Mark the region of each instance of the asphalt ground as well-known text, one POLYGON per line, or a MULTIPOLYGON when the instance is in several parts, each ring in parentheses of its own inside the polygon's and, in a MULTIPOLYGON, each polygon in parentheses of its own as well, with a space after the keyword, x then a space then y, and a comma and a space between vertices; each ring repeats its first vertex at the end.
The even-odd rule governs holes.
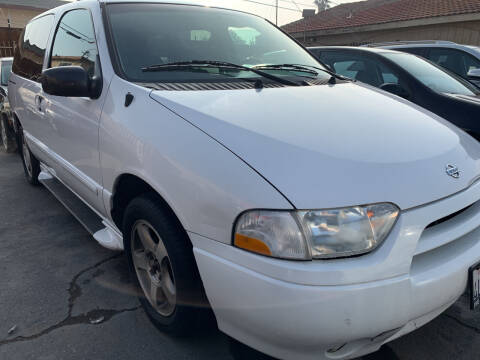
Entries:
MULTIPOLYGON (((152 325, 139 305, 132 287, 123 255, 100 247, 95 241, 58 201, 43 187, 32 187, 24 180, 23 169, 18 155, 0 152, 0 360, 116 359, 169 360, 205 359, 232 360, 228 338, 211 325, 189 338, 173 338, 161 333, 152 325)), ((480 359, 480 313, 469 312, 466 298, 461 298, 456 304, 432 322, 412 333, 385 346, 379 353, 366 357, 370 359, 415 360, 480 359)))

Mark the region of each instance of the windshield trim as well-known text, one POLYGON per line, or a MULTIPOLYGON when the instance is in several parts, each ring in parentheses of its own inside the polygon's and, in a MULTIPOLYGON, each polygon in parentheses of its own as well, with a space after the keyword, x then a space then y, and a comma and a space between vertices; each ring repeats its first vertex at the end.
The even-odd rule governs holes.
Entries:
POLYGON ((303 45, 296 39, 279 27, 267 19, 255 14, 240 10, 234 9, 224 8, 216 6, 210 6, 199 4, 192 4, 170 3, 159 1, 137 2, 139 1, 112 1, 110 2, 100 2, 101 11, 104 29, 107 40, 107 46, 113 69, 116 75, 129 82, 136 83, 147 83, 152 82, 141 79, 135 79, 128 76, 123 70, 118 52, 118 47, 115 41, 108 13, 108 6, 113 5, 131 5, 146 4, 150 5, 155 4, 161 5, 184 6, 204 8, 210 8, 240 13, 255 17, 267 22, 270 25, 274 27, 285 35, 304 51, 313 61, 328 69, 326 65, 317 58, 303 45))

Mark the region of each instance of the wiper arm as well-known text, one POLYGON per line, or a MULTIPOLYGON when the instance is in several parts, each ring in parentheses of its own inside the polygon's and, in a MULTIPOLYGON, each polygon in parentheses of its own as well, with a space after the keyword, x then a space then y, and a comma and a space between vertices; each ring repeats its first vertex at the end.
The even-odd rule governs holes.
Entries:
POLYGON ((241 65, 232 64, 223 62, 194 60, 195 61, 175 62, 168 63, 162 64, 157 64, 148 66, 142 68, 142 72, 146 72, 167 71, 173 69, 173 70, 185 68, 199 67, 232 68, 234 69, 243 68, 241 65))
POLYGON ((272 75, 256 69, 245 66, 227 62, 220 61, 206 60, 191 60, 193 61, 178 62, 174 62, 170 63, 153 65, 146 67, 142 68, 143 73, 144 72, 171 71, 176 70, 180 70, 185 68, 204 67, 227 68, 234 69, 238 69, 251 72, 281 84, 293 86, 299 86, 303 85, 274 75, 272 75))
POLYGON ((333 83, 335 82, 335 78, 337 78, 341 80, 354 81, 356 81, 355 80, 339 74, 333 71, 315 66, 311 65, 291 64, 287 64, 285 65, 297 66, 316 69, 324 72, 332 76, 331 83, 333 78, 333 83))
POLYGON ((283 69, 287 70, 298 71, 308 73, 316 76, 319 73, 307 67, 302 65, 292 64, 266 64, 264 65, 257 65, 252 67, 255 69, 283 69))
POLYGON ((258 65, 253 68, 268 69, 266 68, 273 69, 287 69, 289 68, 293 70, 302 71, 317 75, 319 73, 310 69, 313 69, 319 70, 326 73, 330 75, 331 77, 329 81, 330 84, 335 84, 337 78, 341 80, 355 81, 351 79, 336 73, 327 69, 326 69, 311 65, 293 64, 273 64, 269 65, 258 65))
POLYGON ((330 75, 335 78, 337 78, 340 80, 352 81, 356 81, 356 80, 345 76, 337 73, 333 71, 323 68, 318 67, 311 65, 301 65, 304 66, 317 69, 326 73, 330 75))

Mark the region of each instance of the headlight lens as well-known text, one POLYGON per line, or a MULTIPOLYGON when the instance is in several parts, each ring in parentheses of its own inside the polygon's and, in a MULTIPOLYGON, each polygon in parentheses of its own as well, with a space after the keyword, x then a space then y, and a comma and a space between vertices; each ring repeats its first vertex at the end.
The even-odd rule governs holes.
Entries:
POLYGON ((290 259, 308 259, 310 258, 306 244, 299 226, 291 212, 285 211, 273 211, 256 210, 247 212, 240 216, 237 222, 234 238, 234 244, 238 247, 265 255, 275 257, 290 259))
POLYGON ((320 259, 344 257, 366 253, 375 249, 386 237, 394 225, 399 213, 399 208, 390 203, 377 204, 338 209, 298 211, 277 211, 255 210, 244 213, 238 219, 235 227, 234 240, 235 246, 254 252, 273 257, 304 260, 311 259, 320 259))

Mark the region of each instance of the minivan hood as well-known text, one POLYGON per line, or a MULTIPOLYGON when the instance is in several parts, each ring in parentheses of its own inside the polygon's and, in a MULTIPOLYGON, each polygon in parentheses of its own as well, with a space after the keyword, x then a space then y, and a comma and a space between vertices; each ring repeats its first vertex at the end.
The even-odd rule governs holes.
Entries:
POLYGON ((424 204, 443 198, 468 187, 480 174, 480 146, 473 138, 435 115, 395 96, 362 85, 345 83, 336 85, 272 88, 259 90, 193 91, 152 91, 151 97, 225 146, 256 170, 279 190, 298 209, 331 208, 381 202, 392 202, 405 209, 424 204), (459 179, 447 175, 446 168, 449 164, 457 166, 460 172, 459 179))

